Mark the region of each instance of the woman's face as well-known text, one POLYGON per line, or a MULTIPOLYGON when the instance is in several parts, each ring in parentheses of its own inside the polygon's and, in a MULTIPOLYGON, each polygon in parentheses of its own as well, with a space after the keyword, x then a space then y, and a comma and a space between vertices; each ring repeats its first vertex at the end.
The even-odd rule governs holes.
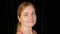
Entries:
POLYGON ((18 19, 21 24, 22 25, 30 27, 28 26, 32 27, 34 24, 35 26, 36 20, 36 16, 35 9, 31 6, 27 6, 22 12, 20 17, 18 17, 18 19))

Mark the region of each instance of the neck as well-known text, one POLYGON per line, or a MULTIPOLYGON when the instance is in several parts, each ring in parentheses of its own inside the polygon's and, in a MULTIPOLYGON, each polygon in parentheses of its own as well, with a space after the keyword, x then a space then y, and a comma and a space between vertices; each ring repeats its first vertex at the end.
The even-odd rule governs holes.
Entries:
POLYGON ((19 29, 21 29, 23 33, 28 34, 32 34, 32 27, 26 27, 21 25, 19 29))

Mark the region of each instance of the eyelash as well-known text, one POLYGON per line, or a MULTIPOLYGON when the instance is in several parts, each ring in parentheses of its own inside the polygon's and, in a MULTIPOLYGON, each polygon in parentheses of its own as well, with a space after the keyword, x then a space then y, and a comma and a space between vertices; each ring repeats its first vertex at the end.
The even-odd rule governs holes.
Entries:
MULTIPOLYGON (((34 12, 32 15, 36 15, 34 12)), ((28 14, 23 15, 26 16, 28 16, 28 14)))
POLYGON ((36 15, 34 12, 33 15, 36 15))
POLYGON ((23 15, 26 16, 27 16, 27 14, 23 15))

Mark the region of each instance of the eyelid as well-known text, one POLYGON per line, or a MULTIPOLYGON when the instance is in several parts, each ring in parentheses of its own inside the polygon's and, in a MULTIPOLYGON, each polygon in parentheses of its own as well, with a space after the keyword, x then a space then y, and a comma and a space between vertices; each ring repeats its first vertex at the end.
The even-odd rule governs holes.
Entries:
POLYGON ((27 14, 29 13, 24 13, 27 14))
POLYGON ((24 16, 27 16, 28 14, 29 13, 25 13, 24 16))
POLYGON ((31 13, 35 15, 36 13, 35 12, 31 13))

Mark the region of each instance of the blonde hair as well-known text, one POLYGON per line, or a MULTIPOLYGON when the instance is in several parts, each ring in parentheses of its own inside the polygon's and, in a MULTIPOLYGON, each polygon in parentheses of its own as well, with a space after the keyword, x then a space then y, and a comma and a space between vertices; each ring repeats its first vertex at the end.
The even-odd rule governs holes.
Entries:
MULTIPOLYGON (((31 5, 31 7, 32 5, 34 9, 35 8, 33 4, 29 2, 23 2, 22 4, 18 6, 17 11, 17 16, 19 16, 20 17, 22 12, 26 7, 31 5)), ((20 26, 21 25, 19 21, 17 25, 17 31, 19 26, 20 28, 20 26)))

